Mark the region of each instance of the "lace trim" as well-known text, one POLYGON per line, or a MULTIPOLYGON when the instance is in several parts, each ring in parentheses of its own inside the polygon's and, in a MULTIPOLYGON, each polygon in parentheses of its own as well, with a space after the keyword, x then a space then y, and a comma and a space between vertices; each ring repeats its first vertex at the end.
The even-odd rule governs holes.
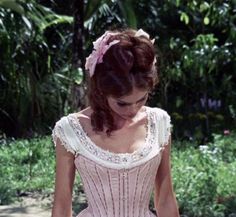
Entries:
POLYGON ((168 145, 170 134, 171 136, 171 123, 170 116, 167 114, 165 122, 166 123, 165 130, 165 137, 164 135, 165 141, 164 139, 165 143, 167 143, 168 145))
POLYGON ((67 117, 69 122, 71 126, 74 130, 84 148, 95 156, 105 161, 106 161, 118 164, 121 163, 131 163, 139 160, 142 159, 148 155, 151 151, 153 147, 153 143, 155 142, 156 138, 154 137, 155 133, 155 129, 153 121, 153 114, 146 109, 147 118, 146 131, 146 135, 144 143, 145 144, 135 151, 131 153, 115 153, 101 148, 94 143, 83 128, 75 114, 71 114, 67 117))
POLYGON ((158 129, 157 128, 158 134, 158 139, 160 146, 161 150, 163 149, 168 145, 169 139, 171 132, 171 123, 170 116, 164 111, 161 115, 157 117, 158 129))

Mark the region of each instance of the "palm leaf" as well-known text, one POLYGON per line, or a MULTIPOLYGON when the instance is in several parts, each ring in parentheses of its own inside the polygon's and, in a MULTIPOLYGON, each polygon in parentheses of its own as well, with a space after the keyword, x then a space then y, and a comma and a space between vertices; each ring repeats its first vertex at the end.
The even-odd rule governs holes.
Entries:
POLYGON ((137 21, 133 6, 134 2, 131 0, 119 0, 117 1, 120 9, 129 27, 136 28, 137 28, 137 21))
POLYGON ((25 11, 24 10, 24 9, 19 3, 14 0, 0 0, 0 7, 2 7, 6 9, 10 9, 22 15, 23 15, 25 11))

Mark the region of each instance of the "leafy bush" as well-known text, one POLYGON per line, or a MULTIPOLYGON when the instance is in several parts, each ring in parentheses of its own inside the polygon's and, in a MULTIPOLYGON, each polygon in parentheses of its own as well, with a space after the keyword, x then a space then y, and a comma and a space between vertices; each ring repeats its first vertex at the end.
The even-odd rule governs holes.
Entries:
POLYGON ((44 134, 49 131, 49 127, 61 113, 64 113, 65 105, 65 101, 69 90, 68 85, 80 75, 74 76, 75 73, 70 70, 70 59, 71 49, 69 49, 72 39, 71 34, 67 29, 71 27, 72 19, 73 18, 56 14, 50 9, 45 7, 33 0, 27 1, 0 1, 0 45, 1 49, 0 56, 1 61, 0 64, 1 71, 0 82, 0 89, 1 93, 0 102, 0 125, 1 131, 10 137, 31 137, 44 134))
POLYGON ((207 144, 209 145, 201 146, 193 145, 187 142, 181 147, 176 148, 174 144, 172 161, 173 169, 173 180, 176 191, 176 195, 178 199, 181 214, 193 217, 200 217, 225 216, 231 213, 236 213, 236 162, 234 157, 236 148, 235 133, 231 136, 223 136, 215 135, 214 142, 207 144))
MULTIPOLYGON (((234 9, 236 5, 235 1, 223 1, 219 0, 211 1, 203 0, 199 1, 193 0, 186 1, 174 0, 165 1, 147 0, 113 1, 98 1, 95 5, 92 0, 81 2, 80 8, 84 8, 85 31, 81 31, 86 39, 82 46, 86 52, 78 52, 80 57, 75 61, 82 64, 85 58, 91 51, 92 41, 107 29, 132 26, 145 29, 156 39, 155 44, 158 54, 158 66, 160 78, 160 84, 150 101, 151 105, 166 108, 173 117, 173 123, 179 126, 174 132, 175 138, 189 137, 200 138, 209 137, 212 132, 220 131, 236 123, 236 106, 235 99, 236 95, 235 80, 236 34, 234 9)), ((2 72, 0 79, 2 96, 0 100, 0 126, 6 135, 18 137, 35 135, 33 131, 43 135, 58 117, 70 110, 77 109, 83 98, 83 92, 78 85, 84 79, 82 69, 74 70, 71 65, 72 53, 72 17, 62 16, 54 13, 51 8, 61 14, 73 14, 77 10, 62 1, 55 4, 50 1, 39 1, 50 8, 45 7, 33 0, 26 1, 11 1, 10 5, 5 1, 0 2, 0 44, 2 49, 0 55, 0 65, 2 72), (15 10, 8 6, 15 4, 15 10), (75 97, 79 95, 79 100, 75 97)))
MULTIPOLYGON (((19 140, 8 142, 1 141, 0 150, 0 175, 0 204, 8 204, 12 202, 22 195, 29 192, 39 192, 43 194, 49 194, 53 193, 54 189, 55 171, 55 154, 54 145, 52 144, 52 140, 50 136, 45 136, 47 137, 36 138, 28 140, 19 140)), ((75 198, 78 193, 82 191, 81 186, 80 177, 76 175, 75 183, 74 192, 75 198)))
POLYGON ((236 37, 236 31, 233 18, 236 1, 222 1, 218 0, 212 1, 203 0, 199 1, 194 0, 184 1, 177 0, 161 1, 150 0, 148 4, 143 0, 139 0, 134 6, 138 21, 138 26, 145 29, 156 38, 155 44, 158 50, 160 85, 152 99, 152 105, 166 108, 173 117, 173 123, 179 127, 173 132, 176 138, 190 137, 197 138, 210 137, 211 132, 219 132, 228 127, 232 129, 236 122, 235 114, 236 109, 235 98, 236 94, 235 81, 235 67, 234 67, 236 47, 234 46, 236 37))
POLYGON ((0 172, 1 175, 0 180, 0 204, 6 204, 13 201, 14 197, 21 195, 23 192, 36 191, 51 192, 53 187, 54 176, 55 160, 55 156, 52 144, 51 139, 47 137, 42 138, 37 138, 29 140, 21 140, 13 141, 8 144, 2 145, 0 147, 0 165, 1 163, 0 172))

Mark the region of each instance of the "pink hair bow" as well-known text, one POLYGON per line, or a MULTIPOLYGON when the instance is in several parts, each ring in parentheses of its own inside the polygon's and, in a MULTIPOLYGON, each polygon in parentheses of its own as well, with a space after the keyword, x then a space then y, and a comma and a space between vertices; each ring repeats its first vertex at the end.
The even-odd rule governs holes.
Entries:
POLYGON ((109 43, 107 43, 111 36, 118 34, 107 31, 105 33, 94 42, 93 43, 93 47, 94 49, 92 53, 86 58, 85 69, 89 71, 89 74, 91 78, 94 74, 96 64, 104 62, 103 61, 103 57, 104 55, 111 46, 120 42, 119 40, 114 40, 109 43))

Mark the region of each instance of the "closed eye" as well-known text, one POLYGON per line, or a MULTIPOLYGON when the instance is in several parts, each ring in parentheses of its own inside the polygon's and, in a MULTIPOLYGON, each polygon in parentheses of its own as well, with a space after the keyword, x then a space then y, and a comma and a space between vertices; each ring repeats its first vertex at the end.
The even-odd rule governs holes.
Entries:
POLYGON ((145 96, 145 97, 137 102, 138 103, 145 101, 147 98, 147 96, 145 96))
POLYGON ((128 105, 128 104, 117 102, 117 105, 121 107, 129 106, 128 105))
MULTIPOLYGON (((117 102, 117 104, 118 106, 123 107, 128 106, 133 104, 121 103, 123 102, 121 102, 117 102)), ((143 98, 136 102, 139 103, 145 101, 147 98, 147 96, 146 96, 143 98)))

